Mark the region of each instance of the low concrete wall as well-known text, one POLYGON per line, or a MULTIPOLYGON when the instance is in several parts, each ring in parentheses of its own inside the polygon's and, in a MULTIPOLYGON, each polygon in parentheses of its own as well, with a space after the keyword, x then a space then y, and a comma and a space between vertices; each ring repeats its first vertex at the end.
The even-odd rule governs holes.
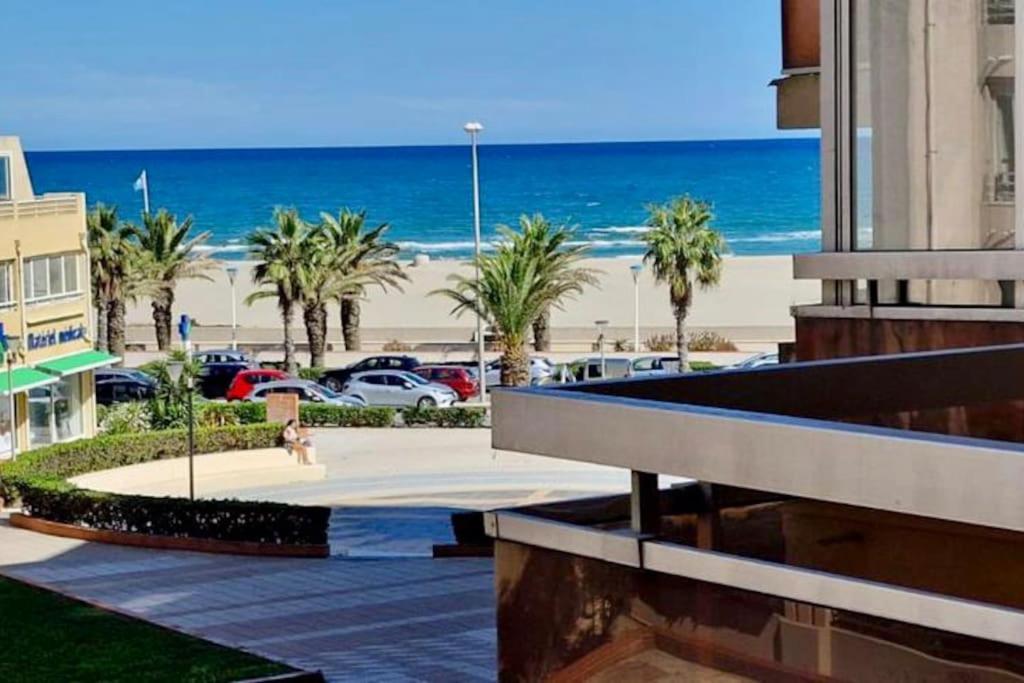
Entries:
MULTIPOLYGON (((272 448, 220 453, 195 456, 194 461, 196 495, 200 497, 213 497, 219 492, 322 480, 326 478, 326 468, 322 465, 302 465, 282 448, 272 448)), ((76 485, 83 488, 114 493, 160 496, 188 496, 188 457, 144 463, 89 473, 69 479, 76 485)))

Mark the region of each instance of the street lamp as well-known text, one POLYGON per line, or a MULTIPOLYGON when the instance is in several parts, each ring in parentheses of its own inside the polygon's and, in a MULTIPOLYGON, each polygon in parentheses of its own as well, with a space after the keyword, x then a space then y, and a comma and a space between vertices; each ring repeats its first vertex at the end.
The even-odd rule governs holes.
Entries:
POLYGON ((609 325, 609 320, 598 320, 594 322, 598 330, 598 343, 600 355, 601 373, 601 378, 603 379, 607 377, 606 368, 606 363, 604 343, 605 341, 605 328, 609 325))
POLYGON ((641 262, 630 266, 634 285, 634 342, 633 349, 634 353, 639 353, 640 349, 640 324, 639 307, 640 303, 639 292, 639 278, 644 266, 641 262))
POLYGON ((224 268, 229 280, 231 288, 231 350, 237 350, 237 315, 236 294, 235 283, 239 270, 237 266, 231 265, 224 268))
POLYGON ((188 461, 189 495, 190 502, 195 500, 194 473, 194 407, 193 403, 194 385, 194 376, 190 367, 186 369, 186 365, 191 366, 192 360, 192 350, 190 340, 190 333, 192 325, 191 318, 186 314, 181 314, 178 329, 185 351, 185 361, 172 361, 167 364, 168 373, 173 384, 179 385, 182 374, 186 373, 188 433, 188 461))
MULTIPOLYGON (((479 133, 483 130, 482 123, 471 121, 464 124, 464 130, 470 137, 471 145, 472 167, 473 200, 474 216, 475 277, 478 287, 480 280, 481 232, 479 177, 479 170, 477 146, 479 133)), ((483 317, 481 311, 477 310, 477 341, 479 388, 479 399, 481 403, 485 402, 486 391, 485 346, 483 330, 483 317)))

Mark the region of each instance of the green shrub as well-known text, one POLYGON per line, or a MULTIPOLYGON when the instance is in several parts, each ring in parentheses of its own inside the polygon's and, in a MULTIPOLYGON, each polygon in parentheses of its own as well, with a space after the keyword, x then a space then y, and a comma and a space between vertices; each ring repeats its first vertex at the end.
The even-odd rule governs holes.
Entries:
POLYGON ((648 350, 652 352, 669 352, 675 350, 676 347, 675 336, 667 334, 657 334, 648 337, 645 343, 648 350))
POLYGON ((98 413, 98 429, 100 433, 109 435, 146 432, 152 428, 152 414, 148 404, 144 402, 127 402, 108 407, 98 413))
POLYGON ((339 406, 311 403, 309 404, 300 404, 299 411, 300 421, 303 425, 312 426, 353 427, 368 427, 381 428, 394 426, 396 413, 394 409, 385 407, 357 407, 339 406))
POLYGON ((486 409, 482 407, 456 406, 447 408, 440 408, 436 407, 424 408, 416 407, 403 409, 401 413, 404 424, 411 426, 430 426, 446 428, 478 428, 484 426, 486 418, 486 409))
POLYGON ((392 339, 382 345, 382 351, 387 352, 408 352, 413 350, 412 346, 406 343, 396 339, 392 339))
POLYGON ((256 402, 235 402, 229 403, 205 402, 197 413, 197 424, 208 427, 219 426, 258 424, 266 421, 266 404, 256 402))
POLYGON ((51 521, 105 530, 167 536, 282 544, 326 544, 330 508, 301 506, 276 503, 227 500, 195 500, 114 494, 74 488, 62 480, 35 479, 19 486, 23 510, 29 515, 51 521))
POLYGON ((315 367, 308 368, 300 368, 298 371, 298 378, 315 381, 319 380, 325 371, 325 368, 315 367))
POLYGON ((691 335, 688 341, 687 346, 690 351, 705 352, 724 352, 735 351, 738 349, 732 341, 720 334, 711 330, 704 330, 691 335))
MULTIPOLYGON (((8 500, 19 497, 26 514, 52 521, 98 529, 159 535, 283 544, 326 544, 330 509, 261 502, 164 498, 106 493, 77 488, 65 479, 84 473, 145 462, 186 456, 188 452, 187 430, 168 430, 105 436, 41 448, 21 455, 18 459, 0 466, 0 496, 8 500)), ((281 427, 275 423, 213 428, 199 428, 195 433, 197 454, 271 447, 279 443, 281 427)))

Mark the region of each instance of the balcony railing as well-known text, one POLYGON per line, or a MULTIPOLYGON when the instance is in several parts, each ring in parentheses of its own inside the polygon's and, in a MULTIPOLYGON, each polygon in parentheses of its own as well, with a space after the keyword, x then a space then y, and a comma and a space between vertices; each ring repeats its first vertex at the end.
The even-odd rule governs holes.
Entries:
POLYGON ((42 216, 65 214, 73 214, 83 210, 83 199, 81 195, 69 193, 63 194, 47 194, 28 200, 0 201, 0 221, 42 216))

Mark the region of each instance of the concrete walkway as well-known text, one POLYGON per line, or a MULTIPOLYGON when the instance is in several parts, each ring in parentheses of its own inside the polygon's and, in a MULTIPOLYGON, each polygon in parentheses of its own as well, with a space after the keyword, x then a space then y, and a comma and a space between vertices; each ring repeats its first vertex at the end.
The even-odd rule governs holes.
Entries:
MULTIPOLYGON (((380 542, 374 535, 393 540, 384 510, 377 510, 376 522, 335 529, 333 541, 341 548, 370 550, 378 559, 336 557, 326 560, 266 559, 135 549, 62 539, 16 529, 0 521, 0 573, 31 582, 162 625, 304 668, 322 670, 330 681, 494 681, 496 649, 492 564, 486 559, 435 560, 422 558, 383 559, 380 542)), ((402 524, 402 513, 390 520, 402 524)))

